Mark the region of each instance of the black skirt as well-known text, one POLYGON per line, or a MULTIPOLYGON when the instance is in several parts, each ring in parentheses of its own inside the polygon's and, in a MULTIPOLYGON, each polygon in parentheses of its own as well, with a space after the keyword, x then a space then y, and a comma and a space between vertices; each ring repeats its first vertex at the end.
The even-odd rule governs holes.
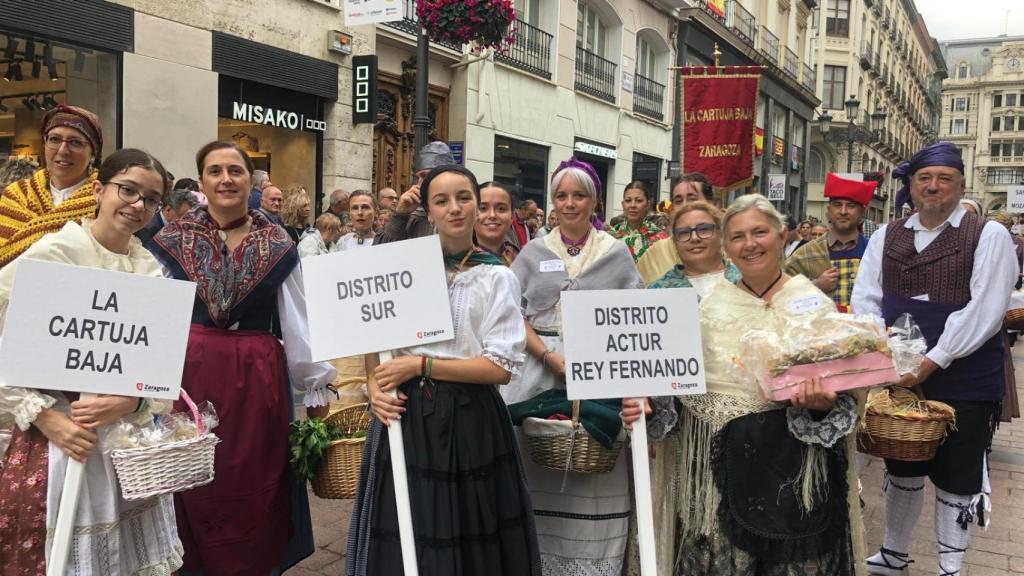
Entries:
MULTIPOLYGON (((440 382, 422 385, 417 377, 400 388, 408 397, 402 423, 419 572, 423 576, 503 576, 540 576, 539 557, 529 495, 524 482, 517 445, 506 406, 494 386, 440 382)), ((369 499, 364 509, 369 515, 365 571, 375 576, 401 575, 403 570, 389 446, 385 429, 378 442, 366 445, 373 451, 375 478, 362 482, 357 502, 369 499)))

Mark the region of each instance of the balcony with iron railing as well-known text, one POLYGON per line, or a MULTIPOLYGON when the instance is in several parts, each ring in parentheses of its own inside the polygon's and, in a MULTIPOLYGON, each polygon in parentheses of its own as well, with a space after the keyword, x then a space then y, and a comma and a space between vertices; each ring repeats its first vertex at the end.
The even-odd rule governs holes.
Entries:
POLYGON ((860 65, 863 70, 868 70, 872 67, 872 63, 874 58, 872 44, 868 41, 863 41, 861 46, 860 55, 860 65))
POLYGON ((575 89, 579 91, 614 104, 616 100, 615 90, 616 64, 577 45, 576 52, 575 75, 575 89))
POLYGON ((748 11, 736 0, 727 0, 726 5, 727 25, 730 27, 751 46, 757 46, 757 35, 758 29, 756 19, 753 14, 748 11))
POLYGON ((986 176, 986 184, 998 184, 1013 185, 1024 182, 1024 168, 994 168, 988 170, 986 176))
POLYGON ((665 86, 640 74, 635 74, 634 91, 633 111, 653 119, 660 121, 664 121, 664 100, 665 86))
POLYGON ((797 80, 799 77, 799 59, 796 53, 787 47, 785 49, 784 72, 792 78, 797 80))
POLYGON ((513 26, 513 43, 502 53, 495 54, 497 61, 542 77, 551 80, 551 47, 554 36, 518 18, 513 26))
POLYGON ((779 38, 762 25, 760 29, 761 43, 759 50, 771 63, 778 65, 779 61, 779 38))
POLYGON ((803 71, 802 80, 802 84, 809 92, 816 93, 816 72, 814 68, 807 65, 808 64, 802 64, 803 71))

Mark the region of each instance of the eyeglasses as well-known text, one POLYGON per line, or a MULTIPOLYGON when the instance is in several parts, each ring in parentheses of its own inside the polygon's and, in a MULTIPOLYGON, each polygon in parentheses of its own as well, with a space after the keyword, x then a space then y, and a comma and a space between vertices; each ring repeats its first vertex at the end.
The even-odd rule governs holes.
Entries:
POLYGON ((127 204, 132 205, 138 202, 140 198, 143 200, 144 209, 149 212, 154 212, 161 206, 161 198, 157 196, 142 194, 138 189, 133 186, 116 182, 108 182, 105 184, 116 186, 119 198, 127 204))
POLYGON ((691 240, 693 235, 696 234, 697 238, 702 240, 711 238, 715 233, 717 229, 717 225, 710 223, 706 223, 691 227, 681 227, 673 229, 673 236, 676 242, 687 242, 691 240))
POLYGON ((89 145, 86 141, 76 138, 63 138, 57 135, 48 135, 45 140, 45 145, 48 149, 55 150, 59 150, 63 144, 66 144, 69 150, 73 152, 80 152, 86 149, 89 145))

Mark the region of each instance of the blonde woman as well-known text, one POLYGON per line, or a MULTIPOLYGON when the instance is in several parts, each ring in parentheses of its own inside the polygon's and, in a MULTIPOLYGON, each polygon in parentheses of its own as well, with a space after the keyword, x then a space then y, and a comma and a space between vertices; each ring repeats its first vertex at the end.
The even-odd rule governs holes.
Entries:
POLYGON ((284 199, 281 214, 285 229, 293 241, 298 244, 303 234, 309 227, 309 221, 312 205, 308 194, 304 188, 298 185, 293 185, 284 190, 284 199))
MULTIPOLYGON (((673 540, 673 575, 700 576, 850 576, 863 573, 861 530, 853 461, 857 403, 853 396, 826 391, 817 379, 805 384, 789 404, 765 400, 756 384, 736 375, 735 359, 747 355, 739 341, 747 329, 777 330, 779 340, 791 337, 784 328, 786 320, 816 318, 836 310, 833 301, 802 276, 789 277, 782 269, 785 228, 782 216, 761 194, 740 197, 723 216, 723 238, 726 254, 739 270, 740 278, 735 282, 722 279, 711 286, 700 302, 700 326, 704 352, 707 391, 704 395, 658 398, 647 428, 654 440, 674 431, 679 437, 672 456, 677 465, 667 476, 675 479, 679 497, 674 516, 662 520, 679 528, 673 540)), ((629 423, 639 417, 639 405, 634 399, 623 402, 623 418, 629 423)))

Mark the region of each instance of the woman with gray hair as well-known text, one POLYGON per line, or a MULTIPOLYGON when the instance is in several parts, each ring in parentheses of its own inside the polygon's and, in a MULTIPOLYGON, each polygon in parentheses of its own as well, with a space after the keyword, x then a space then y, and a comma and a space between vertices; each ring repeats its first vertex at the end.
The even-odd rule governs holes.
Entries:
MULTIPOLYGON (((855 453, 856 401, 850 394, 825 391, 817 378, 802 384, 790 403, 765 400, 757 383, 738 375, 735 365, 750 355, 741 344, 741 337, 752 328, 775 331, 779 340, 790 338, 787 321, 815 319, 836 311, 833 301, 802 275, 790 277, 782 270, 785 229, 783 216, 760 194, 741 196, 726 211, 723 222, 725 252, 741 273, 737 282, 721 279, 708 290, 699 305, 707 394, 656 398, 647 429, 654 441, 675 433, 670 454, 659 454, 675 462, 679 507, 665 521, 677 529, 673 549, 675 561, 671 574, 691 576, 760 576, 765 575, 850 576, 862 570, 863 547, 854 461, 855 453)), ((636 400, 623 401, 623 419, 630 424, 639 417, 640 405, 636 400)))
MULTIPOLYGON (((565 360, 563 355, 560 296, 564 290, 626 289, 644 287, 627 247, 612 236, 591 226, 591 219, 601 192, 601 182, 591 165, 572 158, 559 165, 551 180, 551 200, 560 224, 547 235, 528 242, 511 266, 521 285, 527 325, 527 360, 523 369, 501 392, 507 403, 521 402, 518 407, 510 407, 515 424, 534 414, 537 404, 559 404, 569 413, 571 406, 565 395, 565 360)), ((608 474, 590 475, 552 471, 523 458, 533 504, 545 575, 620 574, 625 554, 630 507, 627 464, 621 453, 615 468, 608 474)), ((610 408, 602 401, 583 401, 598 409, 611 409, 613 416, 619 409, 617 402, 610 408)))
POLYGON ((325 212, 316 219, 314 227, 309 229, 304 233, 297 246, 300 258, 321 255, 329 253, 336 242, 341 237, 342 225, 340 219, 331 212, 325 212))

